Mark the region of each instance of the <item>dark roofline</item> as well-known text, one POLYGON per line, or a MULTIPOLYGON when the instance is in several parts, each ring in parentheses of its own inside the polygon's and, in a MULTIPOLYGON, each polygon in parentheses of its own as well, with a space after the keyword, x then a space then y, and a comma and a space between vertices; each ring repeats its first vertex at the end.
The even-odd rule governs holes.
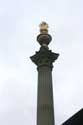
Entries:
POLYGON ((82 109, 74 115, 65 122, 61 125, 83 125, 83 109, 82 109))

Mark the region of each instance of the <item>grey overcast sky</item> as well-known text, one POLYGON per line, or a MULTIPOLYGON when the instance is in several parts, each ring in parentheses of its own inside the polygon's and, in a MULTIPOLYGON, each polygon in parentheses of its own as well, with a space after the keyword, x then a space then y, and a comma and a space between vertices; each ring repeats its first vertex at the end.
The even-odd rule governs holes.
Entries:
POLYGON ((31 56, 37 51, 38 51, 40 47, 36 41, 36 37, 39 32, 39 28, 38 26, 41 21, 46 21, 49 25, 49 32, 52 36, 53 40, 49 46, 50 49, 55 52, 60 53, 58 60, 54 63, 53 76, 54 103, 55 109, 55 119, 56 125, 59 125, 69 118, 71 116, 82 108, 83 108, 83 0, 0 0, 0 125, 36 125, 36 120, 37 84, 37 74, 36 67, 29 58, 31 56))

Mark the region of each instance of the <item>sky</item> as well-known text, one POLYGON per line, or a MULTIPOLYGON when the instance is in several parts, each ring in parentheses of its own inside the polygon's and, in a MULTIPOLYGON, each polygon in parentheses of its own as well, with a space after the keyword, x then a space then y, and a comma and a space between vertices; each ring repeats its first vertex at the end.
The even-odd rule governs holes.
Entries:
POLYGON ((60 125, 83 107, 83 75, 82 77, 83 71, 83 14, 83 0, 0 0, 0 125, 36 125, 37 97, 37 72, 36 67, 31 61, 29 57, 35 54, 35 52, 39 50, 40 46, 36 40, 36 38, 39 33, 39 25, 42 21, 46 21, 49 25, 49 32, 52 36, 52 41, 49 46, 52 51, 60 54, 58 60, 54 63, 53 74, 53 88, 54 100, 55 122, 56 125, 60 125))

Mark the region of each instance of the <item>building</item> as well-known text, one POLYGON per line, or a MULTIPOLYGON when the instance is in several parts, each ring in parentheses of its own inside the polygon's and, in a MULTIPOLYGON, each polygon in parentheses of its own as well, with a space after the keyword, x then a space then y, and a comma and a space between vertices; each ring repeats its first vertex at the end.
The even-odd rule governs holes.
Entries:
POLYGON ((82 109, 70 118, 64 123, 61 125, 83 125, 83 109, 82 109))

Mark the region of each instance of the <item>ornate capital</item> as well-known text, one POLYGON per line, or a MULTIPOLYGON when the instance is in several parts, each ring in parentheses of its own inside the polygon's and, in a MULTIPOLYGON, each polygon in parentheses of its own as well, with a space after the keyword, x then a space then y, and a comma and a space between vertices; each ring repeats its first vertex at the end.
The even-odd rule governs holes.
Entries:
POLYGON ((54 61, 58 58, 59 54, 55 53, 54 53, 50 50, 43 46, 42 46, 38 52, 36 52, 36 54, 31 57, 30 57, 33 62, 38 66, 38 68, 42 66, 48 66, 52 68, 53 64, 54 61))

